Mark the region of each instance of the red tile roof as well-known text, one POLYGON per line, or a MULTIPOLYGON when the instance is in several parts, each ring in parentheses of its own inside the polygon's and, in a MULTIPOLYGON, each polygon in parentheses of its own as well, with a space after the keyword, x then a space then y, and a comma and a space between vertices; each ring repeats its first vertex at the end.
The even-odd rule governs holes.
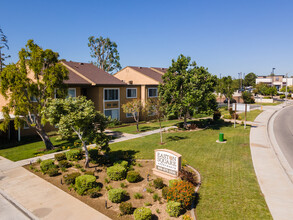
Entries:
POLYGON ((140 67, 128 66, 131 68, 143 74, 144 75, 145 75, 161 83, 163 82, 162 79, 162 74, 159 73, 154 70, 150 69, 152 68, 144 67, 140 67))
POLYGON ((65 65, 69 71, 69 78, 68 82, 70 82, 70 84, 80 84, 77 82, 82 82, 86 81, 88 83, 86 84, 107 85, 126 85, 126 83, 125 83, 108 73, 94 65, 90 63, 83 63, 68 61, 62 61, 65 65))

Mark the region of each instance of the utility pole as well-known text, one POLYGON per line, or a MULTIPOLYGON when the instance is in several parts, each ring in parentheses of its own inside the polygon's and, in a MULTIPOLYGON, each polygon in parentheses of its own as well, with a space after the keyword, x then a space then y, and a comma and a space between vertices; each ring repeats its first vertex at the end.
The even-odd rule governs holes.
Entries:
POLYGON ((288 77, 288 73, 286 73, 286 90, 285 95, 286 105, 287 103, 287 98, 288 94, 287 91, 288 77))

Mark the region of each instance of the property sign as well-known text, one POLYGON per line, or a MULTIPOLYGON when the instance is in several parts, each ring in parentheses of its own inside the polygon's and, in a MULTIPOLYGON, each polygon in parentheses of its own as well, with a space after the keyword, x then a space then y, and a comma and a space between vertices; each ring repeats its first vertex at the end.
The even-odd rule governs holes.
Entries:
POLYGON ((173 176, 178 176, 179 172, 181 168, 181 155, 173 151, 166 149, 157 149, 159 150, 155 150, 155 169, 162 172, 166 173, 173 176))
MULTIPOLYGON (((244 104, 239 103, 235 104, 238 106, 236 106, 237 112, 245 112, 245 105, 247 105, 247 112, 251 111, 250 110, 250 104, 244 104)), ((233 103, 233 111, 235 111, 235 106, 233 103)))

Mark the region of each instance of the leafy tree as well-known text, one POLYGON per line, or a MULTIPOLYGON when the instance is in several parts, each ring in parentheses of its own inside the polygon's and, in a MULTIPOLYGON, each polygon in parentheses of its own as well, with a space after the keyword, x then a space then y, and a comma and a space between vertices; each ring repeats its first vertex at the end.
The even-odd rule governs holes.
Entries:
MULTIPOLYGON (((293 86, 287 86, 287 91, 288 93, 292 93, 293 89, 293 86)), ((286 86, 283 86, 280 90, 280 92, 286 92, 286 86)))
POLYGON ((254 90, 254 94, 255 93, 263 95, 270 95, 272 96, 277 95, 277 91, 276 87, 273 86, 271 87, 266 84, 262 83, 258 83, 260 84, 256 84, 256 86, 254 90))
POLYGON ((58 99, 53 99, 49 100, 47 107, 42 110, 47 120, 53 125, 58 126, 58 133, 64 138, 69 138, 76 134, 81 141, 84 149, 86 158, 85 163, 85 167, 89 167, 89 155, 87 147, 87 144, 91 143, 95 143, 101 147, 101 150, 109 151, 108 144, 109 139, 105 133, 104 133, 108 120, 104 115, 99 112, 95 110, 94 104, 91 100, 87 100, 85 97, 81 96, 76 98, 58 99))
POLYGON ((122 105, 123 112, 125 113, 132 114, 132 116, 136 123, 137 132, 139 132, 139 124, 140 112, 141 112, 145 110, 141 101, 139 100, 134 100, 132 101, 122 105))
POLYGON ((230 103, 233 98, 233 94, 235 90, 235 85, 233 85, 233 80, 231 76, 225 76, 218 80, 218 91, 225 96, 225 97, 228 101, 228 108, 230 105, 230 103))
POLYGON ((266 92, 266 95, 274 96, 277 95, 278 91, 277 93, 277 88, 273 86, 271 87, 269 87, 266 92))
POLYGON ((163 142, 162 128, 161 123, 162 119, 165 115, 166 111, 166 107, 163 101, 160 97, 156 98, 153 98, 148 100, 148 102, 146 106, 147 110, 146 111, 150 113, 153 113, 158 121, 159 121, 160 131, 160 137, 161 145, 163 142))
POLYGON ((254 99, 252 97, 252 93, 248 91, 246 91, 242 92, 242 96, 241 94, 243 100, 245 104, 249 104, 254 103, 254 99))
POLYGON ((118 50, 117 49, 117 45, 114 41, 113 43, 109 38, 104 38, 101 36, 96 38, 93 36, 91 36, 87 39, 89 39, 88 47, 90 48, 91 52, 91 57, 96 59, 97 60, 94 64, 105 71, 110 73, 115 70, 120 70, 121 66, 119 62, 120 59, 118 50))
POLYGON ((5 65, 4 60, 5 62, 5 59, 10 57, 10 56, 5 54, 3 51, 4 48, 9 49, 7 37, 6 36, 3 32, 1 28, 0 29, 0 73, 2 72, 3 68, 5 65))
POLYGON ((163 102, 167 104, 167 109, 168 113, 173 112, 179 112, 184 118, 184 127, 188 126, 187 125, 187 116, 192 112, 198 112, 196 113, 204 112, 209 113, 213 112, 214 105, 210 107, 211 100, 215 101, 215 97, 213 93, 215 88, 216 82, 216 77, 211 75, 206 68, 197 66, 196 62, 191 62, 191 57, 186 57, 181 54, 176 61, 172 59, 172 64, 169 68, 167 72, 162 76, 163 80, 163 83, 159 85, 159 94, 163 101, 163 102))
POLYGON ((10 120, 9 115, 11 112, 15 114, 15 129, 22 126, 26 123, 28 126, 33 127, 44 142, 47 150, 53 149, 54 147, 44 129, 43 118, 40 111, 46 106, 49 98, 53 97, 56 89, 59 97, 65 97, 67 94, 67 89, 63 81, 68 79, 68 71, 62 64, 58 63, 59 54, 49 49, 44 50, 36 44, 31 39, 27 43, 26 48, 21 49, 19 53, 19 62, 16 64, 11 64, 5 67, 2 72, 0 78, 0 92, 8 101, 7 105, 2 108, 5 116, 5 120, 1 125, 1 129, 3 130, 7 129, 10 120))
POLYGON ((256 73, 255 75, 252 71, 251 73, 247 74, 244 79, 244 86, 250 86, 254 87, 256 83, 256 77, 257 79, 256 73))

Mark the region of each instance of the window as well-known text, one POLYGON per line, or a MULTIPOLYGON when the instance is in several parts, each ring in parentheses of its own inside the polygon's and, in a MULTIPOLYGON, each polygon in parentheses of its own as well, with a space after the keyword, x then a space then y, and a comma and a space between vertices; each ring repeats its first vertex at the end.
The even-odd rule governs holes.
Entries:
POLYGON ((106 109, 105 111, 104 109, 104 113, 106 117, 111 117, 113 119, 118 119, 119 121, 119 109, 106 109))
POLYGON ((118 101, 119 99, 119 89, 104 89, 104 100, 107 101, 118 101))
POLYGON ((148 97, 157 97, 157 88, 149 88, 148 91, 148 97))
MULTIPOLYGON (((126 113, 126 117, 129 118, 133 117, 133 114, 131 113, 126 113)), ((137 116, 137 113, 134 114, 137 116)))
MULTIPOLYGON (((27 116, 28 121, 31 123, 35 123, 35 117, 32 113, 31 115, 32 121, 31 121, 29 116, 27 116)), ((28 129, 29 127, 29 126, 26 122, 24 125, 24 129, 28 129)))
POLYGON ((135 88, 127 88, 126 91, 126 97, 129 98, 137 98, 137 89, 135 88))
POLYGON ((67 98, 71 97, 74 98, 76 97, 76 88, 69 88, 68 90, 68 94, 67 98))

